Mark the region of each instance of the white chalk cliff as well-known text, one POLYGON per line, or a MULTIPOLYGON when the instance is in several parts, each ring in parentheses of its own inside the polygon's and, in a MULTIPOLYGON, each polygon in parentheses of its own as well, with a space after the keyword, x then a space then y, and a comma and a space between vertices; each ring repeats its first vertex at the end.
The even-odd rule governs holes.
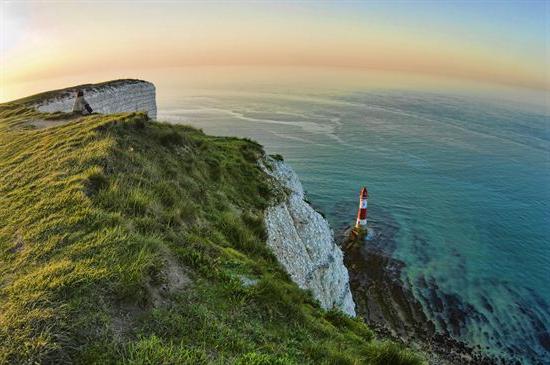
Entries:
POLYGON ((345 313, 351 316, 355 316, 355 305, 350 291, 348 271, 343 262, 343 254, 340 248, 336 245, 332 231, 327 221, 304 200, 304 191, 296 173, 284 162, 269 158, 263 168, 278 183, 288 191, 286 199, 282 202, 267 209, 265 216, 265 220, 268 236, 267 243, 295 283, 301 288, 311 290, 314 296, 324 309, 338 308, 345 313))
POLYGON ((76 89, 83 91, 86 100, 95 112, 106 114, 141 111, 146 112, 151 119, 156 119, 157 114, 155 86, 152 83, 140 80, 118 80, 100 84, 81 85, 77 88, 61 90, 46 98, 35 106, 40 112, 71 112, 75 98, 76 89))

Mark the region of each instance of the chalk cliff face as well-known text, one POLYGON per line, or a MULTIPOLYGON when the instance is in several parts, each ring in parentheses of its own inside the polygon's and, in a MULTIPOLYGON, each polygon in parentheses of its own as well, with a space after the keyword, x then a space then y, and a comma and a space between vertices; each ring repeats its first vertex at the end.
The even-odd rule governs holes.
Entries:
MULTIPOLYGON (((106 114, 125 112, 146 111, 150 119, 156 119, 157 111, 156 105, 155 86, 149 82, 138 80, 118 80, 102 84, 83 85, 77 89, 84 91, 84 96, 87 101, 95 112, 106 114)), ((40 102, 36 107, 40 112, 55 112, 57 111, 68 112, 72 111, 76 89, 65 89, 40 102)))
POLYGON ((342 252, 335 242, 328 222, 304 200, 304 192, 298 177, 292 169, 283 162, 269 158, 266 163, 265 171, 273 177, 282 187, 287 189, 287 197, 283 202, 267 209, 265 219, 268 236, 267 243, 293 280, 300 287, 304 289, 310 289, 323 308, 328 309, 336 307, 351 316, 355 316, 355 305, 350 291, 348 271, 344 265, 342 252))

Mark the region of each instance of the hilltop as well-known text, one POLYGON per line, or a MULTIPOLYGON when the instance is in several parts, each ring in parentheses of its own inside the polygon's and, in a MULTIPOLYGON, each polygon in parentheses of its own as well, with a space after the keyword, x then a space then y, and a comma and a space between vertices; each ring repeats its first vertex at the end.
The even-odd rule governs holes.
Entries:
POLYGON ((194 128, 151 121, 145 112, 82 116, 62 112, 44 113, 32 106, 53 95, 48 93, 0 105, 0 364, 57 363, 198 364, 423 364, 419 356, 393 343, 376 341, 371 330, 359 319, 349 317, 336 309, 324 310, 312 294, 295 284, 266 243, 265 210, 289 195, 258 162, 270 167, 270 160, 260 145, 247 139, 212 137, 194 128), (43 121, 38 126, 30 121, 43 121))

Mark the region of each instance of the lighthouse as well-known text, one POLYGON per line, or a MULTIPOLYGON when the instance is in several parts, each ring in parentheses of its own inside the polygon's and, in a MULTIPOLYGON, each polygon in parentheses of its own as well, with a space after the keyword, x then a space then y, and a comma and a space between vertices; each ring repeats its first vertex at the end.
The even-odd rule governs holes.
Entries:
POLYGON ((356 224, 355 226, 357 229, 361 229, 366 230, 367 228, 367 217, 368 213, 367 204, 368 196, 368 192, 366 187, 363 187, 360 192, 360 198, 359 207, 356 224))

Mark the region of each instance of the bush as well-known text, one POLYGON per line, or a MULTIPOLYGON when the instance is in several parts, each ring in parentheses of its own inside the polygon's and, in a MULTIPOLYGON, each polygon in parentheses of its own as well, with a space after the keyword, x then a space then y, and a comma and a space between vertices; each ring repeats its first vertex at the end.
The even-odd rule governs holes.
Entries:
POLYGON ((175 145, 182 145, 184 141, 184 139, 181 134, 177 133, 179 132, 172 130, 168 130, 170 131, 163 131, 160 136, 159 139, 160 143, 165 147, 171 147, 175 145))
POLYGON ((345 330, 346 329, 362 337, 364 340, 369 341, 375 337, 373 333, 360 318, 352 318, 348 316, 340 311, 336 309, 332 309, 324 313, 324 318, 336 327, 341 330, 345 330))
POLYGON ((105 176, 100 168, 95 168, 89 174, 85 183, 85 190, 87 195, 89 196, 97 194, 100 190, 106 188, 109 183, 108 178, 105 176))
POLYGON ((208 164, 210 176, 212 180, 217 182, 221 179, 222 173, 222 171, 220 163, 217 159, 211 158, 207 158, 206 160, 207 166, 208 164))
POLYGON ((254 251, 255 239, 249 231, 244 228, 244 226, 238 216, 231 212, 227 211, 227 212, 222 213, 220 223, 219 221, 218 227, 222 233, 233 247, 242 251, 247 252, 254 251))

